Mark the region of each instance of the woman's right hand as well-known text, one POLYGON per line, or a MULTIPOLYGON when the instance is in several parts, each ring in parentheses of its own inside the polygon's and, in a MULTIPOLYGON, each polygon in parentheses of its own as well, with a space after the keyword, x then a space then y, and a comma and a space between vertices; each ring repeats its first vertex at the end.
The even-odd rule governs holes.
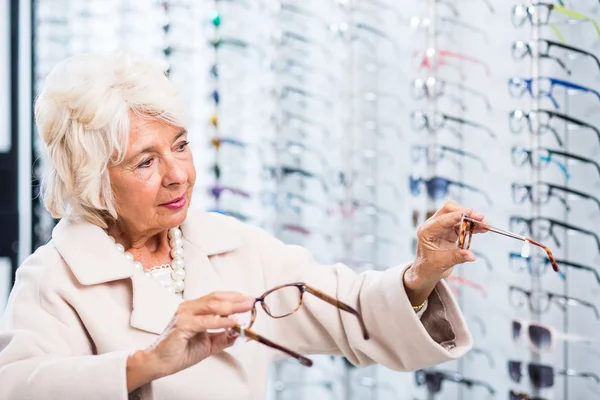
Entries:
POLYGON ((255 299, 236 292, 215 292, 208 295, 192 300, 182 302, 168 326, 155 343, 148 349, 135 353, 128 359, 127 368, 127 383, 128 393, 155 379, 172 374, 187 368, 233 345, 238 335, 231 328, 238 324, 232 314, 248 312, 253 306, 255 299), (219 333, 210 333, 206 330, 226 329, 219 333))

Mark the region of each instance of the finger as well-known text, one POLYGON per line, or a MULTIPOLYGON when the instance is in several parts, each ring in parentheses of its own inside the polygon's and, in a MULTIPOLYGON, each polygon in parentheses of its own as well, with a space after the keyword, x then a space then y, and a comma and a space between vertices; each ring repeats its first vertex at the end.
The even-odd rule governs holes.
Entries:
POLYGON ((233 345, 239 336, 239 333, 232 330, 228 330, 228 331, 213 335, 210 338, 212 346, 211 345, 212 354, 216 354, 233 345))
POLYGON ((208 314, 226 316, 234 314, 243 313, 249 311, 254 305, 255 299, 251 297, 244 297, 235 301, 221 300, 214 298, 202 298, 190 305, 189 305, 191 313, 198 315, 206 315, 208 314))
POLYGON ((484 215, 480 213, 476 212, 471 208, 466 207, 453 202, 447 202, 431 217, 433 218, 450 213, 457 212, 462 212, 466 214, 470 217, 477 220, 484 220, 484 215))
POLYGON ((468 250, 460 249, 453 249, 451 250, 447 250, 437 251, 433 254, 428 257, 431 257, 433 262, 444 270, 450 269, 456 265, 474 261, 475 257, 473 253, 468 250))
POLYGON ((437 238, 442 238, 451 233, 456 234, 456 225, 461 221, 463 214, 462 210, 444 214, 431 220, 427 221, 419 228, 418 232, 423 238, 431 240, 437 238))
POLYGON ((175 322, 175 328, 188 332, 200 333, 205 332, 208 330, 215 330, 228 329, 236 326, 237 322, 234 317, 221 317, 214 315, 208 315, 200 316, 187 314, 178 316, 175 322))

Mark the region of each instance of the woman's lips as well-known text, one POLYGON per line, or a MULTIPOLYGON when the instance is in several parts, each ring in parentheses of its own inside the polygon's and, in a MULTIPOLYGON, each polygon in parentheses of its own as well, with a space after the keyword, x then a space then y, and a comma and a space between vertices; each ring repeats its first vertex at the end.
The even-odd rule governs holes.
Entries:
POLYGON ((178 209, 183 207, 186 203, 186 197, 187 196, 183 195, 181 197, 171 202, 162 204, 159 206, 165 207, 171 209, 178 209))

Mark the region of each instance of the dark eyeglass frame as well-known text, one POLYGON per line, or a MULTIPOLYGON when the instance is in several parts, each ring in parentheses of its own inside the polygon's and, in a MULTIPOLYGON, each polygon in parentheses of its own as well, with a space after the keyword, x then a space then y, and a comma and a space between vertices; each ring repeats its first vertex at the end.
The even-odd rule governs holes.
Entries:
MULTIPOLYGON (((491 138, 496 138, 496 134, 488 127, 473 121, 439 112, 435 112, 432 116, 436 119, 440 119, 440 123, 435 126, 432 124, 428 116, 418 110, 411 113, 411 120, 413 128, 417 130, 420 130, 424 128, 428 130, 428 132, 433 133, 445 127, 447 121, 449 121, 483 130, 488 133, 491 138)), ((451 127, 447 127, 453 134, 462 139, 463 135, 459 131, 454 129, 451 127)))
POLYGON ((600 211, 600 199, 586 193, 561 186, 556 185, 546 182, 541 181, 531 185, 516 183, 512 183, 511 187, 512 189, 513 201, 517 204, 523 204, 527 198, 533 204, 541 205, 550 203, 550 197, 556 197, 564 206, 567 211, 571 211, 571 208, 567 202, 566 198, 569 194, 578 196, 587 200, 593 200, 597 205, 600 211), (535 199, 533 193, 540 193, 539 188, 546 187, 545 196, 545 201, 540 200, 540 195, 536 194, 535 199), (552 193, 553 191, 560 191, 568 194, 564 198, 552 193), (519 198, 517 196, 517 191, 521 189, 525 190, 527 194, 519 198))
POLYGON ((469 250, 471 243, 473 234, 478 226, 481 232, 486 232, 490 231, 501 235, 509 237, 532 244, 541 248, 545 251, 550 261, 554 271, 558 273, 559 269, 554 256, 548 247, 530 238, 497 228, 471 218, 464 214, 463 213, 459 226, 457 248, 469 250))
POLYGON ((525 112, 521 110, 512 110, 509 117, 511 123, 508 125, 513 133, 520 133, 522 130, 522 123, 517 128, 516 123, 524 118, 527 120, 529 131, 534 134, 536 133, 541 134, 549 130, 553 133, 559 145, 563 148, 563 142, 558 133, 550 124, 552 118, 558 118, 564 121, 578 125, 579 127, 591 129, 595 132, 600 144, 600 130, 594 126, 581 120, 572 117, 565 114, 543 109, 533 109, 528 112, 525 112), (532 121, 532 115, 539 115, 547 115, 547 124, 540 124, 541 118, 537 117, 538 127, 537 133, 534 129, 532 121))
POLYGON ((593 58, 600 70, 600 59, 593 54, 582 49, 561 43, 545 39, 536 39, 538 40, 528 42, 518 41, 514 42, 512 46, 512 54, 514 59, 523 59, 527 55, 533 58, 533 51, 532 47, 536 46, 538 50, 538 56, 541 58, 551 59, 558 63, 563 70, 570 76, 572 72, 559 57, 549 55, 550 50, 553 46, 565 50, 567 50, 593 58), (540 51, 539 43, 545 43, 546 47, 544 52, 540 51), (524 48, 526 52, 517 53, 520 48, 524 48))
POLYGON ((537 217, 527 218, 519 216, 510 216, 510 225, 521 222, 524 223, 527 227, 528 232, 532 233, 533 223, 537 221, 547 221, 550 225, 548 229, 549 237, 553 238, 557 246, 560 247, 561 246, 560 242, 556 236, 553 231, 554 226, 558 226, 567 230, 575 231, 587 235, 592 236, 596 241, 599 252, 600 250, 600 238, 594 231, 588 230, 556 220, 551 218, 543 217, 537 217))

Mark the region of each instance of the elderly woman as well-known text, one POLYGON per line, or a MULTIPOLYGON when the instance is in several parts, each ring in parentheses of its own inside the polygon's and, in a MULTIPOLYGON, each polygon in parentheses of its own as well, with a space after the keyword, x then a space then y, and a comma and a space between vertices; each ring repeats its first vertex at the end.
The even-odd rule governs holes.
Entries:
POLYGON ((302 247, 286 245, 257 228, 219 214, 189 211, 196 175, 185 126, 184 107, 171 83, 155 65, 123 54, 87 55, 74 56, 53 68, 35 105, 36 121, 43 145, 45 175, 42 188, 45 205, 53 216, 60 219, 49 242, 35 251, 20 267, 0 330, 0 399, 125 399, 129 396, 146 399, 264 399, 269 362, 284 356, 294 356, 307 365, 311 362, 299 354, 341 354, 358 367, 378 363, 398 371, 418 369, 460 357, 470 348, 471 340, 463 318, 444 281, 456 264, 475 260, 471 251, 456 249, 456 226, 464 212, 481 221, 484 216, 455 204, 447 204, 419 228, 417 256, 413 262, 382 271, 357 274, 344 265, 318 265, 302 247), (280 291, 268 301, 259 296, 276 286, 299 282, 303 282, 280 291), (252 329, 238 321, 252 310, 252 329), (241 332, 248 337, 232 347, 241 332))

